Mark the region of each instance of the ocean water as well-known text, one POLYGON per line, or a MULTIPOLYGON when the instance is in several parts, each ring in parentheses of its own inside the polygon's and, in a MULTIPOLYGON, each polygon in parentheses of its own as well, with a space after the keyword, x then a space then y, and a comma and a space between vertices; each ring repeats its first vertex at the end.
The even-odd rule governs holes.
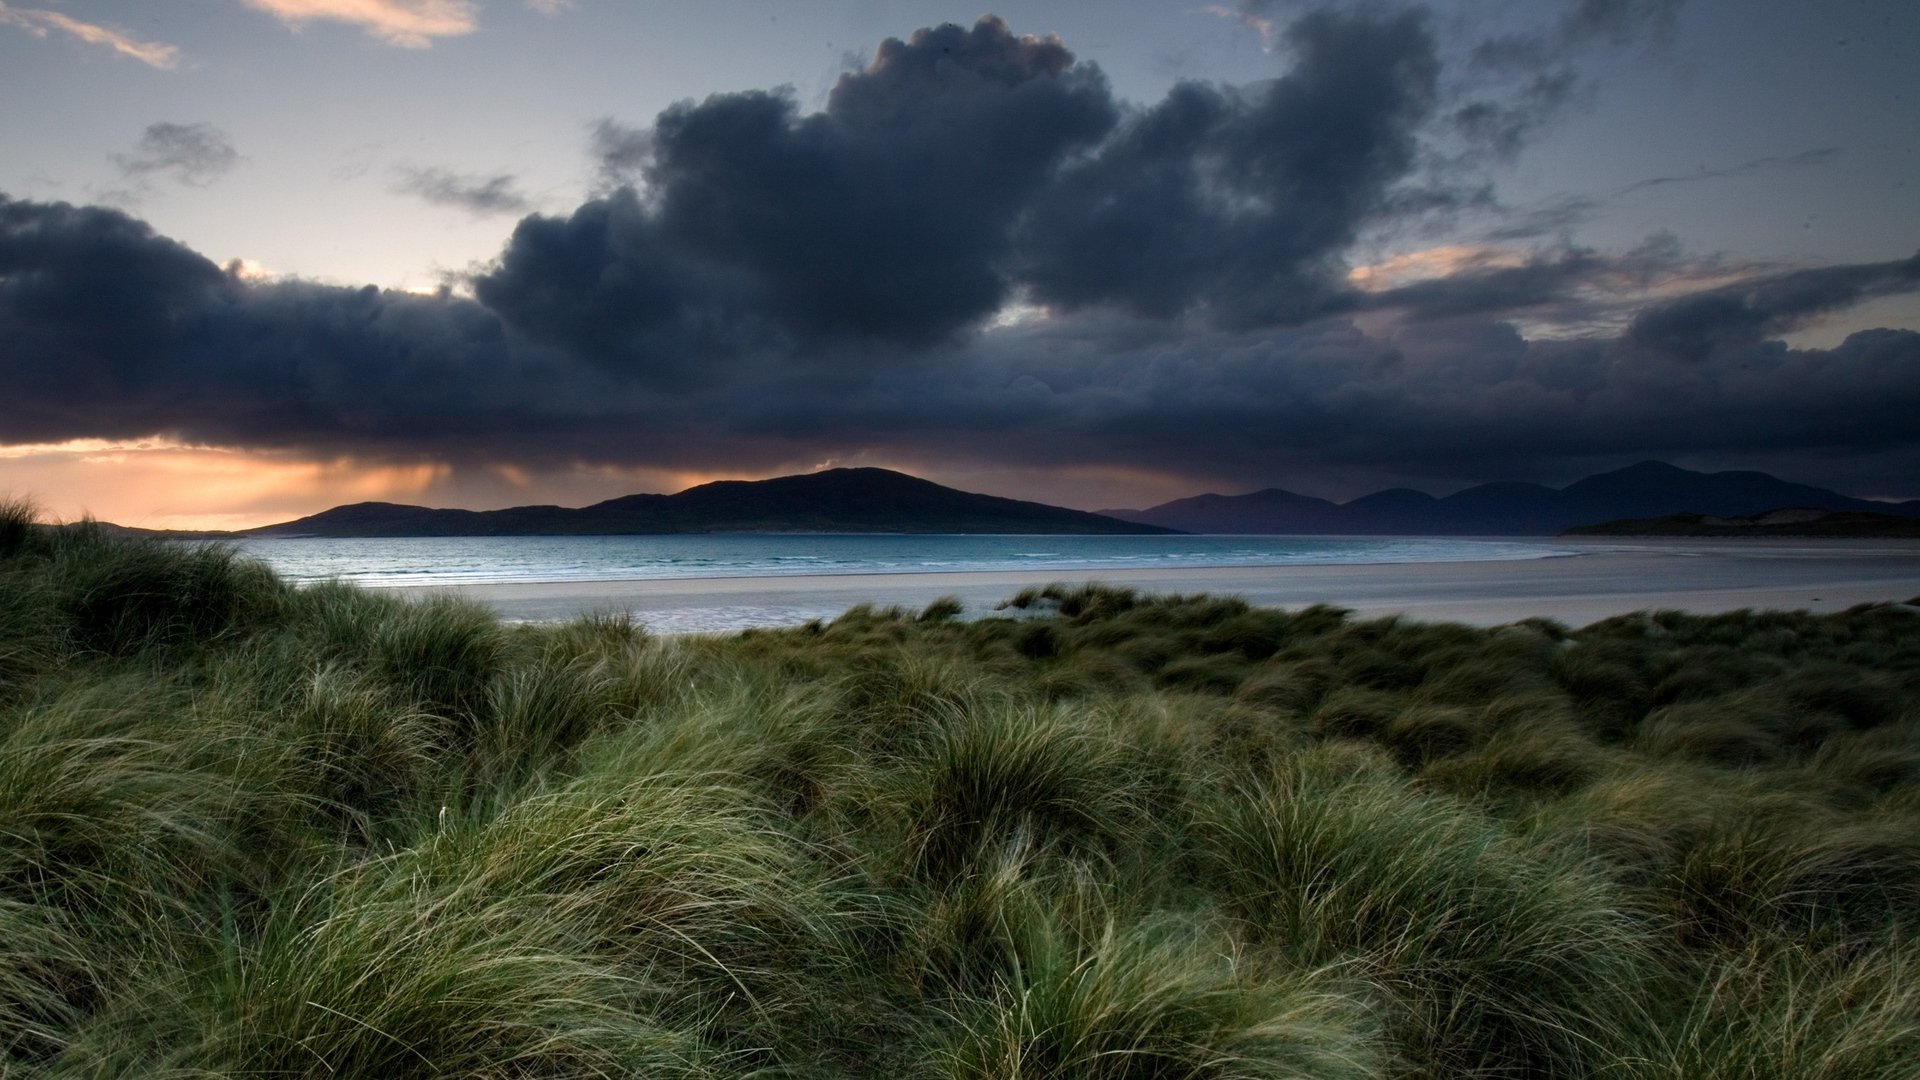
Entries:
POLYGON ((1109 569, 1444 562, 1535 559, 1574 553, 1547 540, 1399 537, 876 535, 742 534, 736 535, 286 539, 247 539, 235 543, 246 554, 263 560, 298 584, 337 578, 369 587, 511 583, 1033 570, 1087 574, 1109 569))

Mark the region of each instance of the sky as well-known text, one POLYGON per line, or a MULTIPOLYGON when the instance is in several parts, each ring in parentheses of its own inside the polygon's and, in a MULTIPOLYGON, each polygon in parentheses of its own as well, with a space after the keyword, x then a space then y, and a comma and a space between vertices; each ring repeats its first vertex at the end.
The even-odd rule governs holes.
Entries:
POLYGON ((1493 479, 1559 484, 1651 457, 1701 469, 1752 468, 1869 497, 1920 498, 1920 78, 1920 7, 1905 0, 1010 1, 987 9, 923 0, 3 0, 0 20, 0 495, 30 496, 51 514, 159 528, 241 528, 367 499, 479 508, 598 499, 839 466, 882 465, 969 489, 1095 510, 1274 487, 1340 500, 1399 485, 1441 494, 1493 479))

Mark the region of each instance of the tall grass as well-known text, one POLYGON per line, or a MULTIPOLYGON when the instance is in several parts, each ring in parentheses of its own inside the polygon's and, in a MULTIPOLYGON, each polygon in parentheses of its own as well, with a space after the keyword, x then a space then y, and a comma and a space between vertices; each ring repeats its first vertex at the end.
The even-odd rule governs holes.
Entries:
POLYGON ((1393 1030, 1422 1068, 1453 1074, 1585 1075, 1602 1066, 1616 1047, 1643 1037, 1648 1023, 1651 937, 1629 914, 1627 900, 1604 877, 1575 859, 1533 844, 1463 805, 1409 791, 1384 761, 1351 749, 1334 747, 1300 754, 1267 774, 1219 796, 1204 824, 1212 870, 1232 904, 1259 937, 1305 965, 1350 964, 1380 987, 1393 1030))
POLYGON ((1541 620, 1490 630, 1085 586, 1030 589, 998 611, 855 609, 832 621, 725 637, 656 638, 622 617, 506 628, 480 607, 447 599, 411 603, 333 583, 294 589, 221 547, 119 540, 92 526, 42 526, 24 503, 0 504, 0 1074, 9 1076, 1352 1077, 1888 1077, 1913 1075, 1920 874, 1920 621, 1896 604, 1840 613, 1639 614, 1576 630, 1541 620))

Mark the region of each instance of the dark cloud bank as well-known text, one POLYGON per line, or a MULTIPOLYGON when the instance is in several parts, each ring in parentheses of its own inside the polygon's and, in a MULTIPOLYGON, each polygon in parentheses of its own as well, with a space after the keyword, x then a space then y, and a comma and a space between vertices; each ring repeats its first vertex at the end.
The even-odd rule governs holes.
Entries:
MULTIPOLYGON (((1883 490, 1920 470, 1920 333, 1863 331, 1834 349, 1789 349, 1778 336, 1869 298, 1920 289, 1920 260, 1769 272, 1629 310, 1594 300, 1596 284, 1672 280, 1686 261, 1671 240, 1621 255, 1559 249, 1520 267, 1465 266, 1446 278, 1367 293, 1347 283, 1345 256, 1365 230, 1469 198, 1422 163, 1460 116, 1426 17, 1319 11, 1285 30, 1282 74, 1257 87, 1184 84, 1148 107, 1117 101, 1099 71, 1054 41, 1016 37, 995 19, 885 42, 868 68, 844 76, 822 112, 804 113, 783 93, 743 92, 673 106, 644 131, 605 123, 595 137, 608 176, 632 180, 560 217, 526 216, 467 299, 241 278, 118 210, 0 200, 0 442, 162 435, 221 445, 542 467, 582 461, 745 469, 858 454, 905 464, 1118 465, 1180 472, 1225 488, 1340 471, 1442 482, 1559 475, 1644 455, 1803 466, 1794 478, 1883 490), (1579 339, 1523 338, 1514 318, 1617 326, 1579 339), (1003 319, 1039 306, 1045 318, 1003 319)), ((507 205, 458 177, 419 175, 417 191, 490 210, 507 205)), ((1590 1, 1547 44, 1616 31, 1590 1)), ((1509 42, 1508 71, 1527 57, 1509 42)))

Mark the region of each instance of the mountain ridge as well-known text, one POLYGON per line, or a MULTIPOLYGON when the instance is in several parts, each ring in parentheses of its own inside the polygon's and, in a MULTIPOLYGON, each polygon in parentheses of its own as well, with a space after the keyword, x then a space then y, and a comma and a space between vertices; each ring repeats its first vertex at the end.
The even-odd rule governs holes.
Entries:
POLYGON ((579 508, 538 505, 483 511, 432 508, 384 502, 363 502, 339 506, 295 520, 247 530, 233 535, 264 537, 587 535, 640 535, 747 532, 819 533, 872 532, 943 533, 1142 534, 1178 531, 1040 503, 960 491, 904 474, 877 468, 849 468, 752 481, 730 480, 710 482, 671 495, 645 493, 621 496, 579 508))
POLYGON ((1455 535, 1556 535, 1578 526, 1629 519, 1642 520, 1687 513, 1726 518, 1761 514, 1783 507, 1809 507, 1838 512, 1872 513, 1920 519, 1920 500, 1892 503, 1866 500, 1748 470, 1705 473, 1651 460, 1579 479, 1561 488, 1516 481, 1496 481, 1437 498, 1408 488, 1386 489, 1342 504, 1273 488, 1241 495, 1206 494, 1175 500, 1142 510, 1107 508, 1098 514, 1190 532, 1241 534, 1455 535))

